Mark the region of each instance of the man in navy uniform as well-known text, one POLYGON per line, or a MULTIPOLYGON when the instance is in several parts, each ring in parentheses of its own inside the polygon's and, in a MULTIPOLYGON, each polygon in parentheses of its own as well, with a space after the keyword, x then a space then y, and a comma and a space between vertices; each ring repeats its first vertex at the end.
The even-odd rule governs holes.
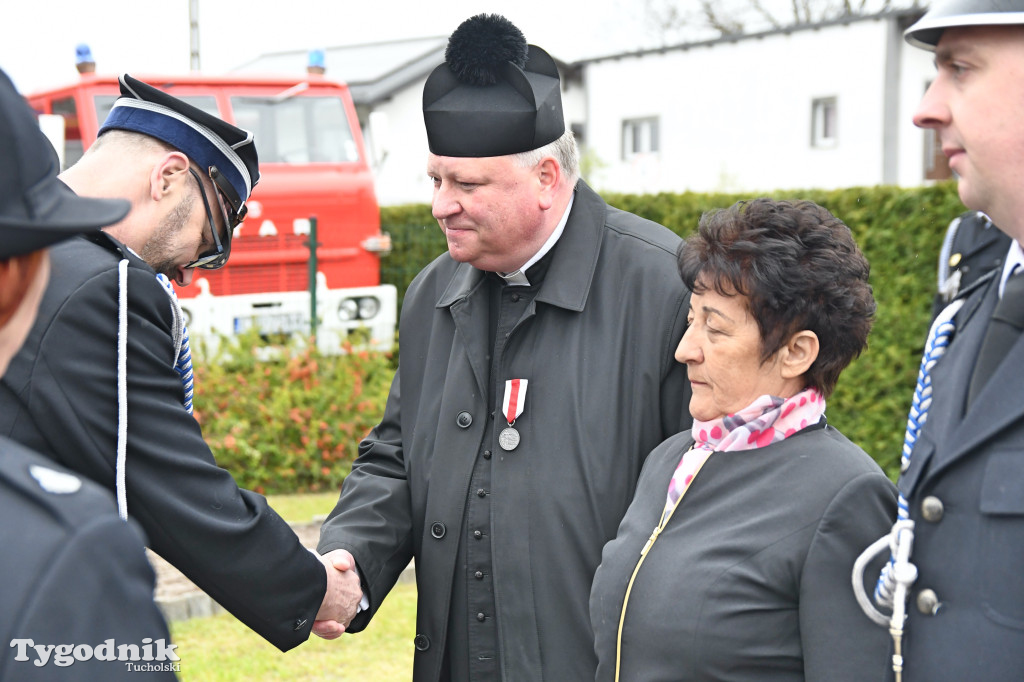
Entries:
MULTIPOLYGON (((138 525, 120 521, 110 493, 11 440, 0 437, 0 611, 0 680, 103 680, 138 679, 139 673, 127 670, 123 662, 96 659, 94 648, 110 638, 117 644, 143 646, 144 641, 170 643, 166 624, 153 601, 154 574, 145 557, 138 525), (91 655, 59 669, 51 650, 44 666, 34 646, 68 645, 88 645, 91 655)), ((23 99, 18 95, 6 74, 0 71, 0 182, 0 376, 29 332, 50 273, 47 246, 121 220, 130 209, 128 201, 78 198, 57 180, 57 158, 23 99)), ((174 679, 170 668, 155 671, 150 678, 174 679)))
POLYGON ((381 423, 364 440, 334 512, 322 528, 319 550, 347 561, 353 556, 366 587, 368 607, 353 620, 353 631, 364 627, 413 556, 418 589, 415 680, 593 680, 597 665, 589 614, 589 593, 604 543, 614 537, 648 453, 665 438, 688 427, 689 385, 673 354, 684 330, 689 296, 678 275, 675 254, 681 240, 664 227, 610 207, 579 178, 577 147, 562 114, 559 76, 554 60, 502 16, 481 14, 464 22, 450 38, 445 58, 424 83, 423 106, 429 149, 427 172, 434 184, 433 213, 446 235, 449 250, 420 272, 408 289, 402 311, 400 361, 381 423))
POLYGON ((954 219, 949 225, 940 251, 938 265, 938 284, 932 311, 932 320, 963 291, 994 269, 1002 268, 1012 240, 1007 234, 997 228, 985 213, 978 211, 966 211, 954 219))
POLYGON ((908 43, 934 52, 937 73, 913 117, 916 125, 936 131, 958 181, 959 195, 966 207, 983 212, 1013 240, 1002 267, 953 303, 938 319, 952 315, 952 342, 930 370, 931 403, 898 485, 913 524, 912 561, 918 576, 910 589, 902 656, 904 681, 1020 680, 1024 674, 1024 415, 1024 337, 1024 278, 1020 274, 1024 257, 1024 113, 1024 0, 946 0, 935 5, 905 32, 908 43))
POLYGON ((170 279, 187 286, 196 268, 220 268, 229 256, 232 229, 244 218, 246 201, 259 176, 253 135, 125 74, 121 79, 121 93, 93 145, 60 179, 81 196, 128 198, 133 210, 122 220, 94 234, 71 240, 52 249, 53 276, 28 339, 0 383, 0 432, 116 492, 120 516, 133 518, 143 527, 151 547, 240 620, 283 651, 305 642, 316 619, 334 621, 338 629, 349 621, 361 596, 357 575, 339 570, 304 548, 291 528, 255 493, 239 489, 229 473, 217 465, 191 412, 191 371, 181 311, 170 289, 170 279))

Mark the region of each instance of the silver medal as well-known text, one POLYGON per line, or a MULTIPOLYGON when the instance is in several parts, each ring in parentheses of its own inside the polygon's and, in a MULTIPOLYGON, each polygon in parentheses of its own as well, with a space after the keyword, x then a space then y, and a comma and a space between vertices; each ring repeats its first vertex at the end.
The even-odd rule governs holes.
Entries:
POLYGON ((514 428, 510 426, 500 432, 498 441, 501 448, 507 451, 513 450, 520 444, 520 433, 514 428))

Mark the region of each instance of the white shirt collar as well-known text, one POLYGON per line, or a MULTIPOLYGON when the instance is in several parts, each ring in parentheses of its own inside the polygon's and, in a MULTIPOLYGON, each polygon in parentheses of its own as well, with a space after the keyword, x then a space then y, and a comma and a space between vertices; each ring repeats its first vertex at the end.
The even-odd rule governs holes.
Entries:
POLYGON ((1010 276, 1019 268, 1024 268, 1024 251, 1018 241, 1012 240, 1004 265, 999 286, 999 296, 1002 297, 1006 283, 1010 276))
POLYGON ((529 286, 530 283, 525 273, 530 267, 541 259, 551 250, 562 234, 567 223, 568 217, 573 204, 575 193, 573 193, 558 225, 538 252, 532 257, 518 270, 512 273, 497 273, 509 286, 529 286))

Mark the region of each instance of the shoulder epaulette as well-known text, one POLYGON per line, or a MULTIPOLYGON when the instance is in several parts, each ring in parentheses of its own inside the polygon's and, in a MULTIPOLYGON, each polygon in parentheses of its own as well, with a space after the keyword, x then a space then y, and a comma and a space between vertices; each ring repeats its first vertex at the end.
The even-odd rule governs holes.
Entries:
POLYGON ((957 300, 964 299, 977 290, 988 284, 994 277, 1001 275, 1002 269, 995 269, 986 273, 957 293, 957 294, 952 300, 957 300))

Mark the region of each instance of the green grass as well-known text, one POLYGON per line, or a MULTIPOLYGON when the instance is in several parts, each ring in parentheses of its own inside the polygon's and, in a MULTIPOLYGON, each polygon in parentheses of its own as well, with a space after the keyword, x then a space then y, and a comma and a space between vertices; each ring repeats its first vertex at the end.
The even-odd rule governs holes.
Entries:
POLYGON ((177 653, 181 659, 179 677, 180 682, 292 681, 313 682, 366 681, 387 682, 392 680, 406 682, 411 679, 414 647, 416 592, 414 583, 400 583, 391 592, 367 629, 355 635, 346 634, 337 640, 326 641, 314 636, 298 647, 284 654, 228 614, 171 624, 172 639, 178 646, 177 653))
POLYGON ((324 493, 292 494, 288 495, 267 495, 268 503, 283 519, 291 523, 309 523, 314 516, 329 514, 337 503, 340 491, 332 491, 324 493))

